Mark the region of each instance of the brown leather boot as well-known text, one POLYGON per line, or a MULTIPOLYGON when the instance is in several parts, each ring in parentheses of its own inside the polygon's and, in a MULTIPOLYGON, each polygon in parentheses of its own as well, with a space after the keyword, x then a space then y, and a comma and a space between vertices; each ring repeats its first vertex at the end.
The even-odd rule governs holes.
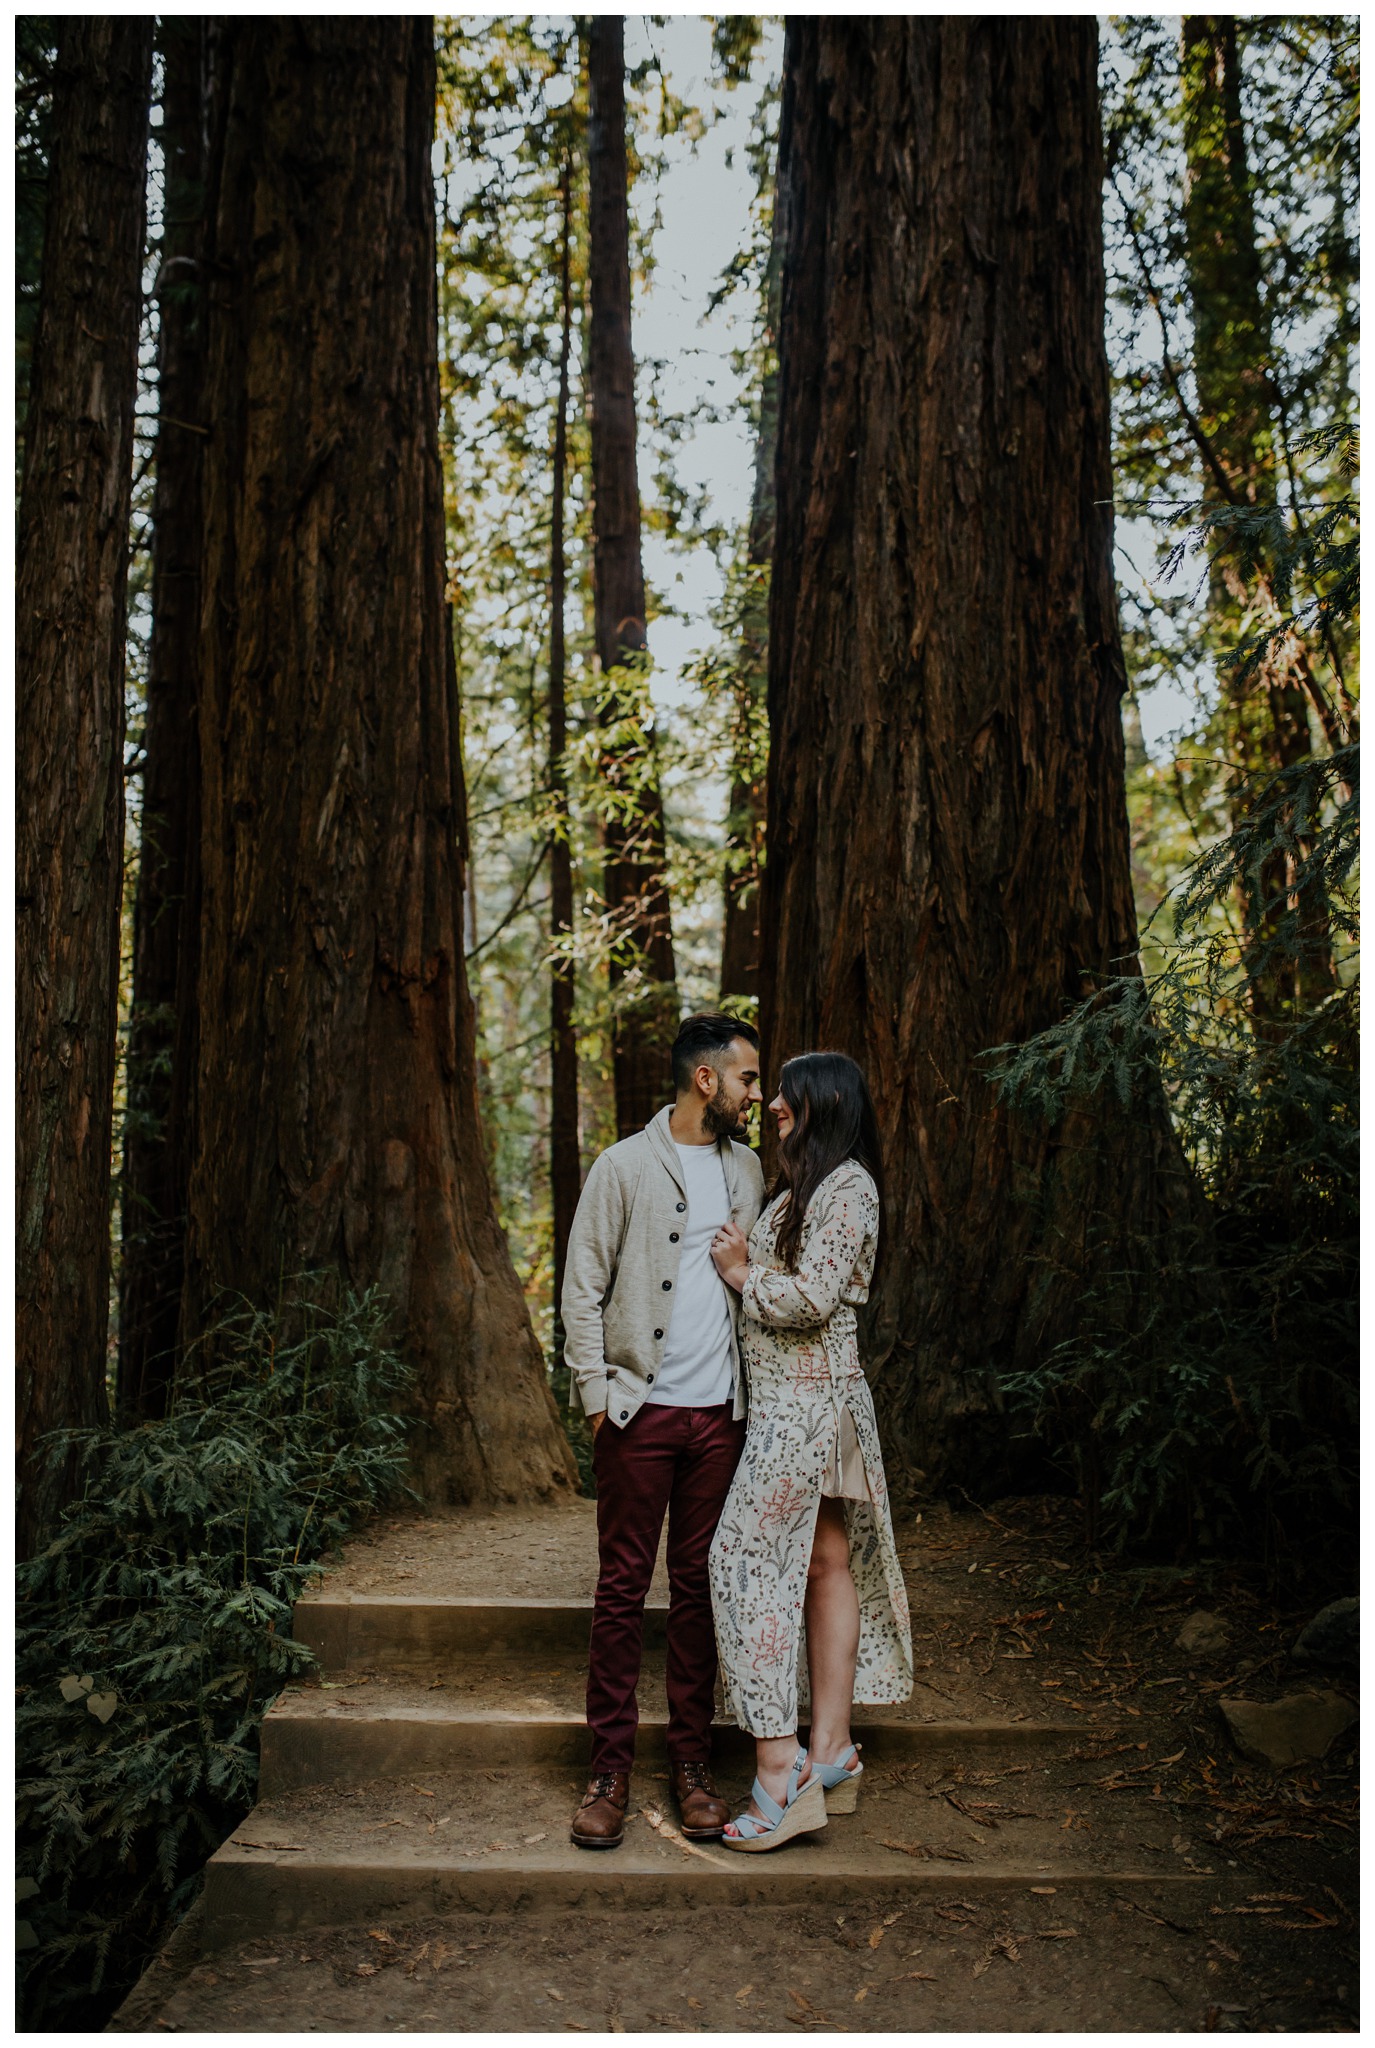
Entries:
POLYGON ((622 1841, 629 1796, 629 1774, 606 1772, 592 1776, 571 1828, 571 1839, 575 1845, 590 1849, 605 1849, 617 1846, 622 1841))
POLYGON ((729 1806, 716 1790, 708 1762, 671 1762, 670 1769, 672 1788, 679 1808, 682 1835, 690 1840, 719 1838, 729 1816, 729 1806))

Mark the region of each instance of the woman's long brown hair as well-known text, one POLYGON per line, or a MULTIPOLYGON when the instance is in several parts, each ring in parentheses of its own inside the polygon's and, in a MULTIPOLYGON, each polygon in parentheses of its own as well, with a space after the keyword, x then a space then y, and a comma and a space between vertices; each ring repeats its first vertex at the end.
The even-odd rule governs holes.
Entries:
POLYGON ((855 1159, 872 1177, 882 1206, 883 1180, 877 1121, 863 1072, 851 1058, 838 1052, 820 1051, 799 1055, 784 1064, 778 1086, 795 1119, 792 1131, 781 1143, 779 1170, 771 1193, 787 1192, 774 1247, 785 1268, 795 1271, 808 1204, 821 1182, 846 1160, 855 1159))

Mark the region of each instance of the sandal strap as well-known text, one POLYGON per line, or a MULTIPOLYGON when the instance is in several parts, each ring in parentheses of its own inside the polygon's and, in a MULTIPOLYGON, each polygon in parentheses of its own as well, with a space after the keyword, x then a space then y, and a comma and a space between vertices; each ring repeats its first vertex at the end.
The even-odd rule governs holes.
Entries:
MULTIPOLYGON (((751 1796, 765 1818, 769 1828, 776 1827, 784 1816, 785 1806, 778 1803, 761 1783, 760 1779, 756 1776, 752 1788, 751 1796)), ((762 1831, 759 1823, 755 1823, 755 1832, 762 1831)), ((786 1803, 791 1804, 791 1786, 790 1793, 786 1803)), ((754 1816, 743 1816, 753 1821, 754 1816)))

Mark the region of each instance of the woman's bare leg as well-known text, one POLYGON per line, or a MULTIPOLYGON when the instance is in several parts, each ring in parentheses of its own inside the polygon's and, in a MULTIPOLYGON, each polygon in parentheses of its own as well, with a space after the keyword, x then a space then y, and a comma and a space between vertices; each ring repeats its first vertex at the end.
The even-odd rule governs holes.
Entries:
POLYGON ((859 1637, 859 1602, 849 1563, 849 1541, 843 1501, 825 1496, 820 1501, 805 1598, 805 1617, 811 1692, 810 1759, 817 1763, 834 1763, 844 1756, 851 1745, 850 1723, 859 1637))

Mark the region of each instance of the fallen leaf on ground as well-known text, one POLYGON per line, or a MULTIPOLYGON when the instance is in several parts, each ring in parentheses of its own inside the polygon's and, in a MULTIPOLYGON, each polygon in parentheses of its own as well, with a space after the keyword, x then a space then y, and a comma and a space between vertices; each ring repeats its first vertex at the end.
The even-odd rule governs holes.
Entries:
POLYGON ((906 1909, 899 1909, 896 1911, 884 1916, 883 1923, 884 1927, 890 1927, 895 1924, 897 1920, 904 1916, 906 1909))
POLYGON ((697 1856, 718 1867, 725 1867, 722 1858, 713 1855, 688 1840, 666 1820, 657 1808, 640 1809, 641 1815, 656 1832, 679 1847, 686 1853, 697 1856))
POLYGON ((560 2003, 564 2001, 564 1994, 561 1992, 551 1987, 546 1987, 547 1996, 560 2003))
POLYGON ((990 1968, 990 1958, 986 1955, 979 1958, 973 1965, 972 1975, 977 1979, 990 1968))
POLYGON ((365 1977, 378 1974, 378 1966, 365 1963, 357 1966, 356 1973, 365 1977))
POLYGON ((754 1988, 752 1983, 739 1989, 735 1995, 736 2001, 740 2002, 746 1999, 752 1992, 754 1988))
POLYGON ((854 2003, 862 2002, 868 1995, 868 1987, 863 1987, 854 1994, 854 2003))
POLYGON ((523 1838, 525 1845, 532 1845, 547 1839, 547 1831, 531 1834, 523 1838))
POLYGON ((702 2009, 702 2001, 693 1996, 688 1996, 687 2002, 691 2008, 699 2010, 702 2009))
POLYGON ((917 1971, 903 1973, 892 1981, 898 1982, 903 1981, 929 1981, 934 1982, 938 1980, 933 1974, 917 1971))
POLYGON ((1034 1886, 1029 1888, 1031 1893, 1038 1896, 1054 1896, 1056 1893, 1056 1887, 1052 1886, 1034 1886))
POLYGON ((1041 1931, 1038 1938, 1047 1939, 1058 1939, 1077 1938, 1078 1930, 1071 1928, 1055 1928, 1041 1931))
POLYGON ((868 1938, 868 1945, 871 1950, 876 1950, 884 1938, 885 1930, 884 1926, 878 1926, 873 1929, 868 1938))

